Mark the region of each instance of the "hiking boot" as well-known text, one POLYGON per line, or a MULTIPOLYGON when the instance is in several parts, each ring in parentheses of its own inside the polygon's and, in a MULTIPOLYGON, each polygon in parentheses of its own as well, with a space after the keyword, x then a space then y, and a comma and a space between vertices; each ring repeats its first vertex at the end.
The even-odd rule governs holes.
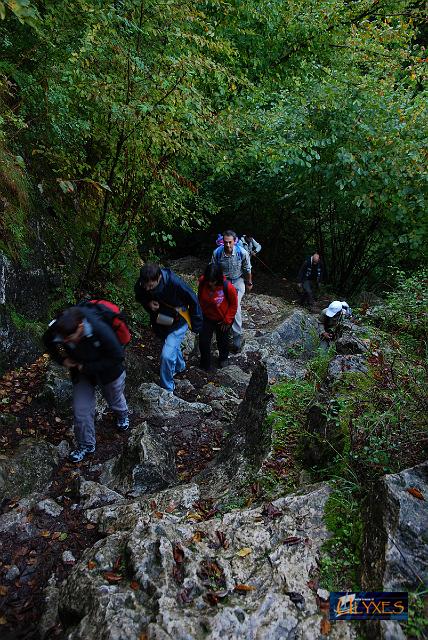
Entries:
POLYGON ((128 430, 129 426, 129 417, 127 416, 123 417, 117 418, 116 424, 116 428, 120 431, 124 431, 128 430))
POLYGON ((212 372, 214 370, 212 365, 200 362, 198 368, 208 373, 212 372))
POLYGON ((76 449, 69 454, 68 461, 76 463, 80 462, 87 456, 85 455, 91 454, 95 452, 95 445, 79 445, 76 449))

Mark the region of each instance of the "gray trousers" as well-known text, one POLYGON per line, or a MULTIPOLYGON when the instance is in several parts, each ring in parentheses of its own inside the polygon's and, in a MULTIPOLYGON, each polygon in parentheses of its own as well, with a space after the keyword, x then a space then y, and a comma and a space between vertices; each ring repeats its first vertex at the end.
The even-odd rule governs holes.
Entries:
POLYGON ((244 279, 241 277, 236 280, 231 281, 233 285, 236 289, 238 294, 238 305, 236 314, 233 322, 232 329, 233 344, 238 347, 241 345, 242 331, 242 318, 241 301, 245 293, 245 284, 244 279))
POLYGON ((308 303, 311 307, 314 303, 314 298, 318 293, 319 286, 316 281, 312 281, 307 279, 303 281, 303 286, 302 303, 304 304, 308 303))
MULTIPOLYGON (((83 375, 79 375, 79 379, 77 383, 73 384, 73 396, 74 430, 77 445, 88 446, 95 446, 96 442, 95 431, 95 416, 96 402, 95 393, 96 387, 91 383, 87 377, 83 375)), ((104 385, 100 385, 101 392, 105 399, 110 409, 120 418, 126 417, 128 413, 128 409, 124 393, 126 372, 123 372, 119 377, 110 383, 104 385)))

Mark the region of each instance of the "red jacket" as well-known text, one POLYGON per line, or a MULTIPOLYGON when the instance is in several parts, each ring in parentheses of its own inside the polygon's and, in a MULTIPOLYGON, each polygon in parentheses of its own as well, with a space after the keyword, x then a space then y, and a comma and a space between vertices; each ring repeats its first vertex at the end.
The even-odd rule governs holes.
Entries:
POLYGON ((200 276, 199 282, 198 296, 201 308, 204 316, 211 320, 219 322, 224 322, 228 324, 232 324, 238 307, 238 295, 234 285, 224 278, 226 284, 217 286, 213 292, 204 282, 204 276, 200 276))

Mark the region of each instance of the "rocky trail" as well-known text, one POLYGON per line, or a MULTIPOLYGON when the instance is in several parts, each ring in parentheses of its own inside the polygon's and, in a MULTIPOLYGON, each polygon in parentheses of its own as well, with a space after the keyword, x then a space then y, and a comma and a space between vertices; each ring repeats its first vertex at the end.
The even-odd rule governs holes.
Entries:
MULTIPOLYGON (((325 504, 332 490, 326 482, 308 486, 302 477, 295 482, 299 490, 271 501, 267 498, 259 481, 261 471, 269 467, 281 478, 293 473, 293 442, 274 450, 265 416, 275 407, 268 386, 283 378, 304 379, 307 365, 317 342, 317 319, 294 305, 293 286, 283 282, 284 299, 263 293, 244 297, 245 346, 227 368, 207 374, 197 368, 198 357, 192 336, 187 336, 184 349, 188 370, 177 377, 176 395, 172 398, 157 385, 160 346, 144 328, 127 351, 127 395, 132 412, 129 433, 117 433, 102 397, 97 402, 97 450, 94 456, 77 465, 66 462, 71 434, 70 385, 65 373, 42 356, 26 368, 8 372, 0 382, 1 412, 0 503, 0 631, 4 640, 62 638, 88 640, 247 639, 356 638, 355 626, 328 622, 328 593, 319 583, 318 565, 321 546, 330 537, 323 519, 325 504)), ((346 347, 332 359, 331 373, 337 376, 346 370, 364 371, 367 350, 360 338, 350 335, 346 347)), ((170 265, 192 282, 204 266, 197 259, 189 258, 170 265)), ((420 486, 427 471, 419 468, 420 486)), ((390 486, 400 487, 398 478, 390 486)))

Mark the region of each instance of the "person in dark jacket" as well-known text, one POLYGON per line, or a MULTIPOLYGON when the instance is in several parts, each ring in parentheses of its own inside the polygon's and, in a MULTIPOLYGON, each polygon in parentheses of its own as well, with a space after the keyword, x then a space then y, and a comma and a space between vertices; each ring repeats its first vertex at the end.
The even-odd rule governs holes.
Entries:
POLYGON ((301 292, 302 304, 307 304, 311 310, 314 304, 314 289, 317 291, 323 276, 323 269, 319 253, 315 252, 312 256, 307 257, 301 266, 298 275, 298 285, 301 292))
POLYGON ((134 287, 136 301, 141 303, 150 316, 151 325, 155 333, 163 342, 160 366, 160 374, 161 386, 172 394, 175 387, 173 376, 185 369, 185 363, 181 351, 181 344, 189 327, 194 333, 199 333, 202 328, 202 312, 197 297, 190 287, 170 269, 162 269, 156 264, 149 263, 141 267, 140 276, 134 287))
POLYGON ((200 366, 209 372, 211 366, 211 343, 213 334, 215 331, 219 357, 218 367, 222 368, 227 366, 229 353, 229 337, 231 329, 238 307, 238 294, 236 288, 224 276, 221 265, 210 263, 199 280, 198 296, 203 315, 203 327, 199 339, 199 345, 201 357, 200 366))
POLYGON ((116 415, 116 426, 121 432, 129 428, 128 409, 124 393, 125 380, 124 351, 113 329, 103 320, 95 309, 80 307, 72 307, 67 309, 55 320, 51 322, 43 337, 44 343, 49 354, 53 360, 69 369, 73 385, 74 432, 77 448, 70 453, 69 459, 73 462, 80 462, 86 455, 95 451, 96 442, 95 433, 95 389, 98 384, 110 408, 116 415))

